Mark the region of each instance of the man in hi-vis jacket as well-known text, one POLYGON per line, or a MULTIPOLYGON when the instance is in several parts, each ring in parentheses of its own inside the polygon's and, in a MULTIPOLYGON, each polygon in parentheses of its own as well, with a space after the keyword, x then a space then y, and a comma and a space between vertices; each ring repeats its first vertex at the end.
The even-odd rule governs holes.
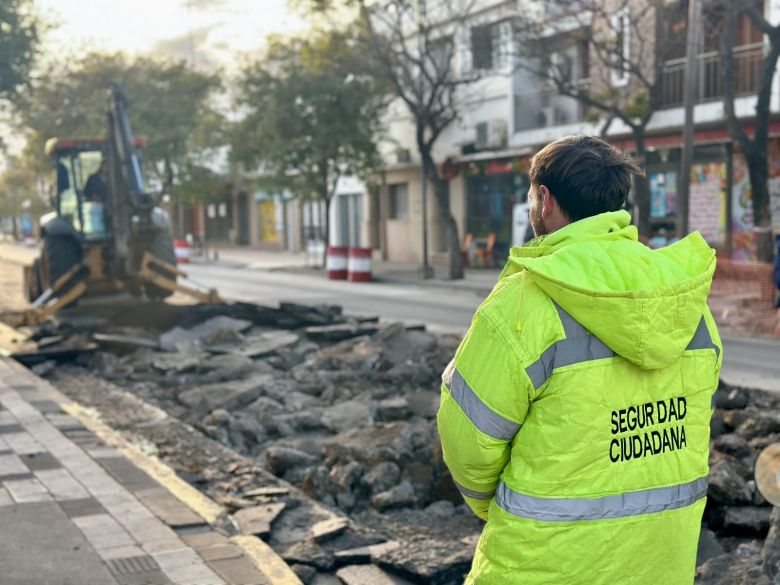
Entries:
POLYGON ((444 375, 438 421, 445 461, 464 499, 476 514, 487 520, 466 583, 484 585, 658 585, 692 584, 700 525, 706 499, 711 398, 716 388, 723 354, 721 341, 706 302, 715 268, 715 254, 697 232, 664 249, 652 250, 637 241, 637 231, 624 209, 633 174, 642 173, 635 163, 602 140, 591 137, 567 137, 551 143, 534 157, 530 171, 531 220, 537 239, 513 250, 495 289, 477 311, 468 332, 444 375))

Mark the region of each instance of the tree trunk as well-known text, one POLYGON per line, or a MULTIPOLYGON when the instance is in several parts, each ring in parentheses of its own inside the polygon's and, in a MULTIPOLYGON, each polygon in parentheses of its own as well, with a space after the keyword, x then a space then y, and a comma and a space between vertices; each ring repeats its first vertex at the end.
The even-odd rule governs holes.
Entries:
POLYGON ((433 181, 434 187, 434 191, 441 221, 444 223, 446 230, 446 238, 449 255, 448 270, 449 278, 454 280, 464 278, 464 271, 458 227, 454 218, 450 212, 449 203, 449 190, 447 182, 435 175, 434 171, 433 181))
POLYGON ((424 141, 418 141, 418 147, 424 163, 423 167, 427 169, 433 184, 440 220, 444 223, 447 231, 447 245, 449 258, 448 269, 448 277, 453 280, 464 279, 464 271, 458 227, 450 211, 448 186, 447 182, 439 177, 436 171, 436 167, 432 157, 430 147, 426 145, 424 141))
POLYGON ((760 149, 754 149, 750 156, 745 155, 749 171, 752 193, 752 202, 756 239, 756 250, 758 260, 764 262, 772 262, 774 258, 774 248, 771 230, 771 217, 768 166, 766 148, 760 149))
POLYGON ((323 221, 324 225, 324 251, 322 259, 322 269, 326 268, 328 248, 330 241, 330 210, 332 199, 327 194, 327 190, 324 198, 325 206, 325 212, 323 221))
MULTIPOLYGON (((640 236, 649 237, 650 233, 650 189, 649 178, 646 176, 636 176, 634 184, 635 196, 635 201, 638 217, 636 223, 640 236)), ((636 159, 638 164, 645 169, 646 161, 646 149, 644 128, 638 127, 633 129, 633 133, 636 150, 636 159)))

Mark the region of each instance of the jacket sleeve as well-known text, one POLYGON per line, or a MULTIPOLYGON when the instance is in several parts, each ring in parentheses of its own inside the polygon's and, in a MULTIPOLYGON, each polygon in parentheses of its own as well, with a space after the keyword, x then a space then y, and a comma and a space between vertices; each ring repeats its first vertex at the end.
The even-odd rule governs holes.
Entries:
POLYGON ((445 461, 459 490, 470 507, 479 517, 486 519, 489 505, 494 495, 501 473, 509 460, 511 441, 518 432, 528 411, 531 392, 530 383, 521 366, 513 345, 511 335, 500 328, 497 320, 483 307, 477 313, 468 332, 442 377, 441 400, 438 416, 438 427, 445 461))

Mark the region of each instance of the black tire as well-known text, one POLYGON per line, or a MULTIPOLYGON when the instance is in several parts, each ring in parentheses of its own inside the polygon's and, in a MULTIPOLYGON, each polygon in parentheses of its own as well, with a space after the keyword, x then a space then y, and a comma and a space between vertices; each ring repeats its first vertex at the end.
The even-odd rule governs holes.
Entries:
MULTIPOLYGON (((46 235, 44 242, 44 254, 48 271, 48 282, 45 287, 51 287, 65 274, 82 261, 82 247, 78 240, 70 236, 64 235, 46 235)), ((73 279, 70 283, 61 290, 59 294, 65 293, 76 283, 78 279, 73 279)))
MULTIPOLYGON (((176 259, 174 247, 170 232, 166 231, 159 231, 147 247, 147 251, 156 258, 174 266, 176 265, 176 259)), ((147 297, 154 300, 167 298, 174 292, 146 281, 144 285, 145 292, 147 297)), ((158 273, 175 282, 176 280, 176 274, 166 270, 156 265, 151 265, 150 269, 158 273)))

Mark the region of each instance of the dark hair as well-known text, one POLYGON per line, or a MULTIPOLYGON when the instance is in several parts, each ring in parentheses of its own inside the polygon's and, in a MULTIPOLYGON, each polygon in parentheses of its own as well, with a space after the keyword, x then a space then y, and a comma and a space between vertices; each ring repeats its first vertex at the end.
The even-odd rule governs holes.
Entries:
POLYGON ((529 175, 532 184, 537 187, 543 185, 547 187, 569 219, 575 221, 609 211, 616 211, 624 207, 631 185, 631 174, 644 176, 644 172, 634 160, 600 138, 589 136, 568 136, 550 143, 536 154, 532 160, 529 175))

